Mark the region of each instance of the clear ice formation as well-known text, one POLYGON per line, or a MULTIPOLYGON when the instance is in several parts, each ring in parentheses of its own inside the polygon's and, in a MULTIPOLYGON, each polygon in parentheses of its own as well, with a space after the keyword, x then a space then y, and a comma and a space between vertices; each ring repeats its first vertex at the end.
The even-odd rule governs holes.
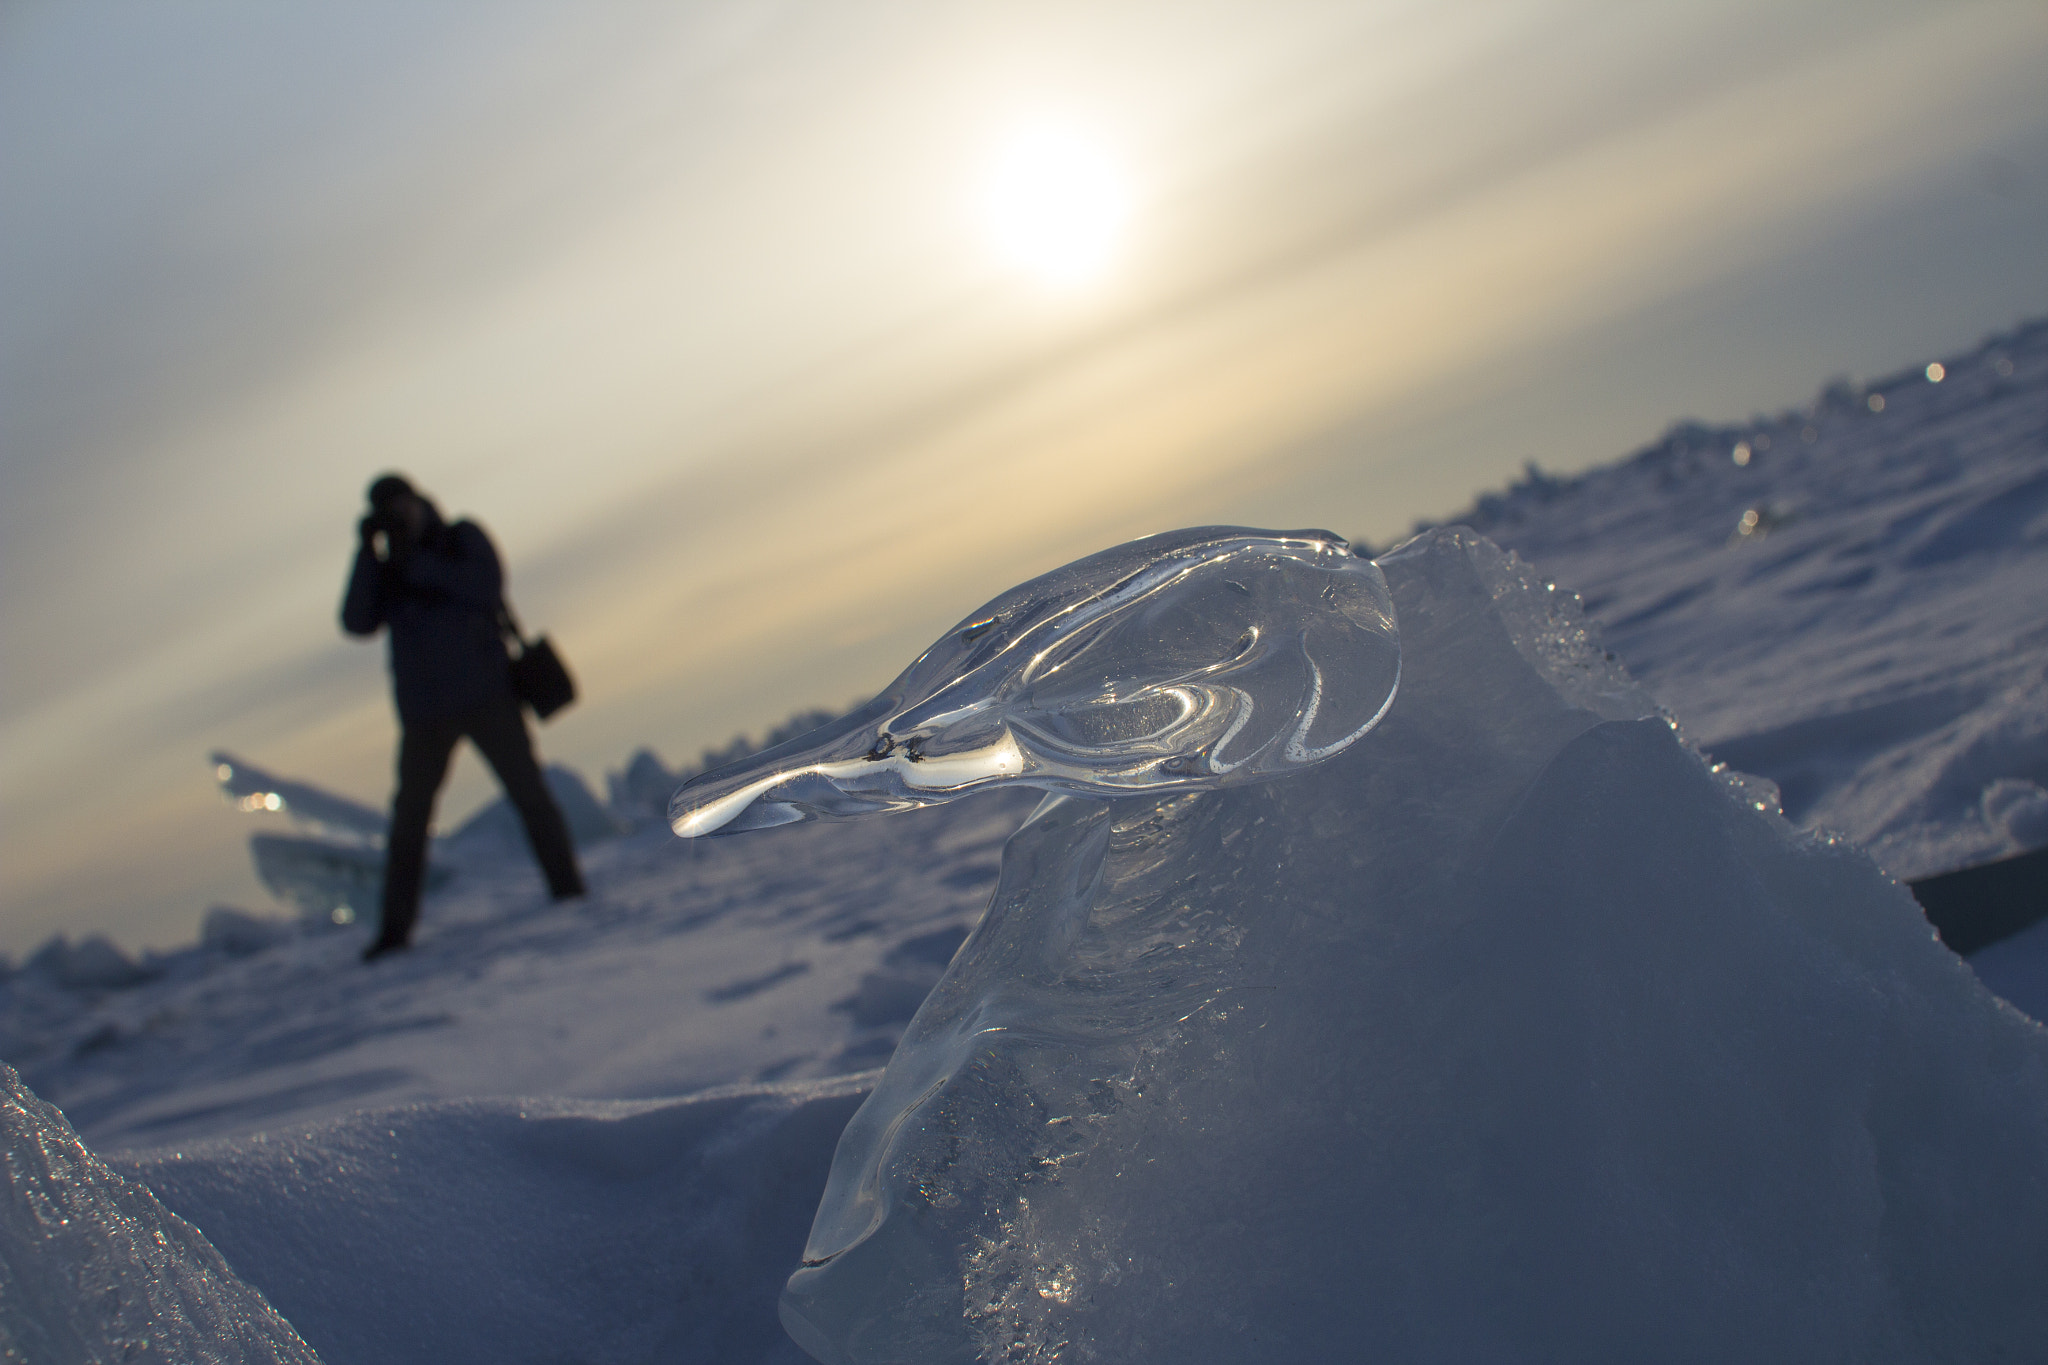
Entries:
MULTIPOLYGON (((229 802, 244 813, 280 813, 307 832, 292 834, 263 831, 250 836, 250 852, 258 878, 277 899, 296 908, 307 927, 326 928, 353 923, 379 903, 384 867, 383 845, 389 820, 383 813, 312 784, 279 776, 222 751, 210 755, 216 782, 229 802)), ((511 802, 501 797, 481 808, 449 836, 434 840, 425 877, 429 892, 446 884, 466 857, 494 860, 502 855, 499 845, 524 843, 511 802)), ((579 847, 618 835, 624 827, 595 797, 574 770, 550 764, 542 774, 579 847)))
POLYGON ((243 812, 285 812, 296 822, 326 834, 369 846, 382 844, 388 825, 386 814, 308 783, 280 777, 227 753, 216 751, 208 758, 223 796, 243 812))
POLYGON ((1370 729, 1392 701, 1401 658, 1391 602, 1381 573, 1329 532, 1208 527, 1151 536, 1080 560, 1009 591, 960 622, 872 701, 828 727, 694 779, 675 795, 668 814, 682 837, 733 833, 803 820, 910 809, 1009 782, 1101 798, 1215 788, 1272 778, 1336 755, 1370 729))
POLYGON ((0 1062, 0 1157, 4 1157, 5 1193, 0 1198, 0 1360, 32 1362, 205 1362, 221 1365, 318 1365, 318 1357, 258 1291, 240 1279, 198 1230, 165 1209, 148 1188, 111 1170, 82 1145, 60 1112, 34 1095, 7 1064, 0 1062))
POLYGON ((1025 586, 950 634, 857 721, 704 777, 671 806, 678 828, 706 830, 909 806, 1011 780, 1056 788, 1008 844, 990 908, 916 1015, 877 1087, 847 1128, 782 1314, 791 1336, 825 1365, 1101 1362, 1170 1365, 1347 1360, 2026 1359, 2048 1336, 2048 1033, 1991 997, 1933 938, 1909 896, 1854 849, 1789 827, 1768 784, 1710 768, 1586 633, 1565 595, 1476 535, 1433 531, 1377 561, 1386 583, 1349 566, 1334 539, 1207 531, 1138 542, 1025 586), (1224 743, 1235 701, 1177 704, 1183 727, 1122 719, 1124 699, 1216 678, 1193 661, 1251 623, 1293 663, 1246 686, 1253 718, 1224 743), (1180 553, 1193 593, 1181 631, 1113 630, 1123 578, 1180 553), (861 726, 971 755, 1017 747, 1009 768, 976 757, 936 785, 900 768, 856 767, 861 726), (1060 613, 1105 632, 1082 687, 1037 691, 1034 661, 1058 655, 1060 613), (1200 566, 1209 553, 1269 561, 1271 588, 1243 594, 1200 566), (1400 619, 1401 700, 1385 710, 1395 669, 1389 591, 1400 619), (1310 590, 1329 564, 1355 592, 1310 590), (994 739, 954 739, 953 717, 994 739), (1275 606, 1248 623, 1244 597, 1275 606), (1037 718, 1058 696, 1060 727, 1037 718))

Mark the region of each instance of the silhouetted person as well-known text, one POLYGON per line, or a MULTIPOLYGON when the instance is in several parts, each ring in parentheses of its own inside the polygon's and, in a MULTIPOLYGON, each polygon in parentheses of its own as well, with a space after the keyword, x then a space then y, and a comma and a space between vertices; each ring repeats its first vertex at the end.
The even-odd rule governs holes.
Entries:
POLYGON ((501 626, 503 572, 486 532, 470 520, 446 524, 433 505, 396 474, 386 474, 368 488, 371 510, 359 523, 360 543, 342 607, 341 624, 351 635, 370 636, 387 627, 394 697, 401 727, 394 801, 389 829, 379 936, 364 953, 365 962, 407 945, 418 912, 430 820, 456 744, 466 735, 491 765, 522 820, 530 845, 556 900, 580 895, 585 890, 565 821, 544 783, 520 704, 513 691, 501 626))

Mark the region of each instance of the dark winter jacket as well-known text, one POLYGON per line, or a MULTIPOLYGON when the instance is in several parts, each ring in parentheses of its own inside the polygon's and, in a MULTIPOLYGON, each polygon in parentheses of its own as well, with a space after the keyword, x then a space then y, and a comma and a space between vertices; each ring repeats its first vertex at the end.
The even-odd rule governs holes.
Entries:
POLYGON ((341 624, 348 633, 365 637, 389 627, 389 659, 396 705, 402 723, 409 725, 459 714, 487 702, 512 696, 506 647, 498 625, 502 588, 501 564, 488 537, 478 525, 466 519, 449 526, 434 519, 420 545, 381 561, 366 544, 358 551, 341 609, 341 624))

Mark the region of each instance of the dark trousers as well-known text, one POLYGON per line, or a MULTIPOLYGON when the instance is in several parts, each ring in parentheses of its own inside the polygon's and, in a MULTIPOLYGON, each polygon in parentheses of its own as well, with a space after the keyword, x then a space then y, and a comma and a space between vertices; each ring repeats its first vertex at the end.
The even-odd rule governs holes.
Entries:
POLYGON ((522 821, 530 845, 556 899, 583 894, 584 886, 564 818, 544 783, 519 703, 510 696, 459 715, 404 726, 398 751, 398 782, 388 834, 379 945, 406 944, 417 916, 425 865, 429 823, 455 747, 462 738, 469 738, 492 767, 522 821))

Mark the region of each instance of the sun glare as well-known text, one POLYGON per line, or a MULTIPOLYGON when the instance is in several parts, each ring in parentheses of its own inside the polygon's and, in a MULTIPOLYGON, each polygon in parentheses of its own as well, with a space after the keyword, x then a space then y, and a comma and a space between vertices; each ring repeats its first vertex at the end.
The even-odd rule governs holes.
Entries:
POLYGON ((1129 193, 1118 167, 1100 146, 1070 127, 1040 126, 1016 133, 997 153, 991 168, 982 205, 985 226, 994 247, 1007 262, 1051 285, 1074 287, 1098 277, 1112 260, 1130 212, 1129 193))

